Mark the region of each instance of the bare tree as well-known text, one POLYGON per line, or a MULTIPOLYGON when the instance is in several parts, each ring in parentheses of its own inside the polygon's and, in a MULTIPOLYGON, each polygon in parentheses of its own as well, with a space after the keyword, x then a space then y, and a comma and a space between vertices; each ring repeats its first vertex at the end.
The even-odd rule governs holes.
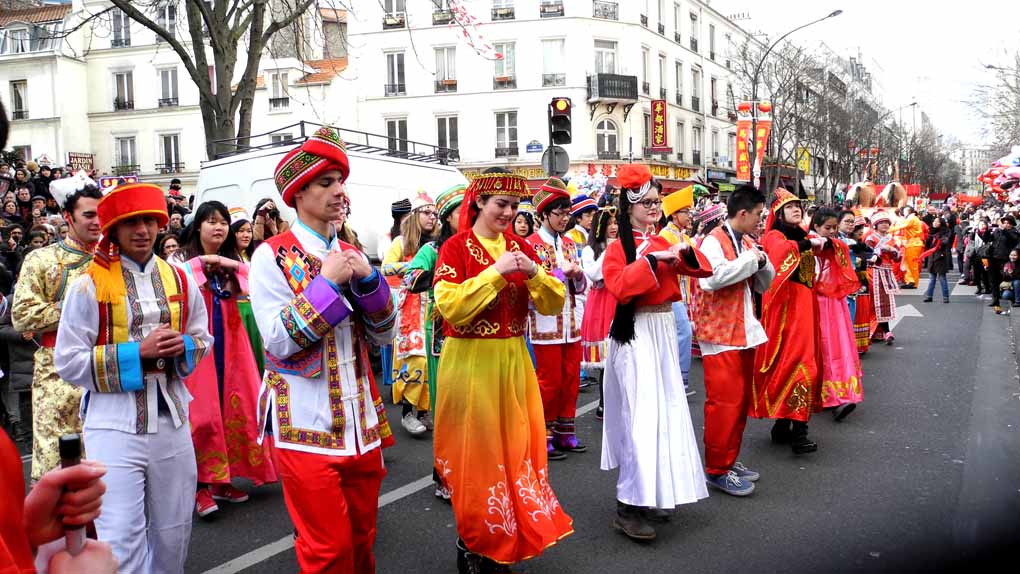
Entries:
POLYGON ((976 88, 970 102, 977 117, 985 122, 985 134, 994 140, 994 145, 1006 150, 1013 145, 1020 145, 1020 72, 1020 50, 1013 55, 1012 67, 992 67, 995 75, 993 82, 980 85, 976 88))

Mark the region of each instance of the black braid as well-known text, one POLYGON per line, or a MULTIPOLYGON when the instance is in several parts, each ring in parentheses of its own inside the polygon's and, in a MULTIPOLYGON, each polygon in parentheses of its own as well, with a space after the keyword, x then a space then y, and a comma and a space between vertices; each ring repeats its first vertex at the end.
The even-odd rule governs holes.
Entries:
MULTIPOLYGON (((614 319, 611 326, 610 333, 611 338, 621 344, 629 344, 635 336, 635 324, 636 302, 633 300, 628 304, 617 303, 614 319)), ((630 216, 631 205, 624 191, 621 195, 617 218, 619 229, 618 238, 624 252, 627 265, 636 261, 636 248, 630 216)))

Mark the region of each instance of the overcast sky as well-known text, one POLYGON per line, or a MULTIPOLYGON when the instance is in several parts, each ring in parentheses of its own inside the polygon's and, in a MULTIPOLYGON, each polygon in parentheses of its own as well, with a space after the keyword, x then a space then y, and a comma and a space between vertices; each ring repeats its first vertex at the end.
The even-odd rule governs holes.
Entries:
MULTIPOLYGON (((743 12, 751 18, 737 23, 750 32, 759 30, 769 33, 772 40, 789 30, 839 9, 844 10, 841 15, 797 32, 788 39, 808 47, 822 40, 840 55, 854 55, 860 50, 868 67, 880 81, 884 91, 882 98, 887 109, 894 109, 914 101, 929 115, 937 129, 969 144, 992 144, 981 134, 981 125, 965 102, 978 84, 994 82, 997 72, 983 68, 985 64, 1012 66, 1012 53, 1020 49, 1020 3, 1015 0, 971 0, 948 3, 918 0, 711 0, 711 6, 726 16, 743 12), (875 60, 882 69, 876 71, 870 60, 875 60)), ((902 111, 907 122, 910 107, 902 111)))

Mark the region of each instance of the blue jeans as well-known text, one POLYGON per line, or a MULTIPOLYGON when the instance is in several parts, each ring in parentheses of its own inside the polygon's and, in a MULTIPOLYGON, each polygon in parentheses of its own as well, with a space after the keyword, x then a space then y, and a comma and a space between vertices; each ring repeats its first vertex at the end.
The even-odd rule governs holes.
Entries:
POLYGON ((949 299, 949 292, 946 274, 936 273, 931 273, 930 275, 928 287, 926 293, 926 298, 932 298, 934 291, 936 279, 940 282, 943 299, 949 299))
POLYGON ((1007 299, 1013 302, 1014 306, 1020 306, 1020 280, 1011 280, 1011 288, 1003 291, 1002 297, 1007 299))
POLYGON ((673 302, 672 309, 676 324, 678 344, 679 360, 683 379, 684 387, 688 386, 689 382, 689 374, 692 358, 692 346, 693 334, 691 325, 688 316, 686 303, 682 302, 673 302))

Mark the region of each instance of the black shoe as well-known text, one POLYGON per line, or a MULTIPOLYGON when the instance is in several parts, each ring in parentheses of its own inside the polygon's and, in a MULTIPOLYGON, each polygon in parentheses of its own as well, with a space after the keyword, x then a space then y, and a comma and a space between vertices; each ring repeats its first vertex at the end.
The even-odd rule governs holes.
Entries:
POLYGON ((984 292, 983 290, 979 288, 975 293, 976 296, 979 296, 984 294, 984 292))
POLYGON ((808 426, 806 422, 797 421, 793 421, 791 432, 792 437, 790 443, 793 452, 798 455, 816 452, 818 445, 814 441, 808 438, 808 426))
POLYGON ((662 523, 666 523, 670 521, 672 517, 672 512, 668 510, 657 508, 643 507, 641 509, 646 519, 651 522, 662 523))
POLYGON ((656 532, 653 526, 649 523, 640 507, 632 506, 618 501, 617 506, 617 514, 613 523, 614 527, 633 540, 640 541, 649 541, 656 539, 656 532))
POLYGON ((547 460, 553 461, 563 460, 567 458, 567 454, 563 451, 554 449, 549 451, 548 449, 547 460))
POLYGON ((841 422, 850 414, 854 411, 856 407, 856 403, 845 403, 835 408, 834 413, 834 418, 836 422, 841 422))
POLYGON ((945 305, 946 304, 950 303, 950 299, 945 297, 943 301, 945 305))
POLYGON ((922 301, 922 302, 927 303, 929 303, 933 301, 934 300, 930 297, 925 297, 922 301))
POLYGON ((599 405, 596 409, 595 419, 600 420, 600 421, 604 419, 604 407, 599 405))
POLYGON ((771 430, 771 438, 773 443, 782 444, 786 444, 790 442, 792 438, 791 427, 791 421, 788 419, 777 419, 774 424, 771 430))
POLYGON ((457 552, 457 568, 458 574, 484 574, 483 566, 485 561, 482 556, 469 552, 466 548, 462 540, 458 539, 456 544, 457 552))

